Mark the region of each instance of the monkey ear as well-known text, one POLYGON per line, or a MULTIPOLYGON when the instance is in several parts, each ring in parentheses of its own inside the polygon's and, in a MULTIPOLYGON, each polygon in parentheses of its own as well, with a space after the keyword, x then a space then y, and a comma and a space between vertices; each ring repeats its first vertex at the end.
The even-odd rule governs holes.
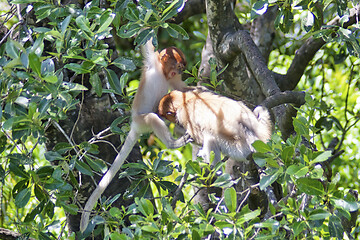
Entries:
POLYGON ((170 72, 171 78, 175 76, 176 74, 176 72, 174 71, 172 71, 170 72))
POLYGON ((160 59, 162 63, 164 63, 168 62, 169 56, 169 55, 165 53, 162 55, 160 55, 161 59, 160 59))

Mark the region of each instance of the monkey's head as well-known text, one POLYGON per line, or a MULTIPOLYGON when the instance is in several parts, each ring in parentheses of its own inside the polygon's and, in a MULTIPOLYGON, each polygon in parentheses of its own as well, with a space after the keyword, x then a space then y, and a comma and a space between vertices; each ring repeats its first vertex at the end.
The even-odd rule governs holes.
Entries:
POLYGON ((159 58, 162 66, 163 72, 167 79, 169 79, 173 78, 177 75, 181 75, 182 73, 185 69, 187 63, 184 55, 182 51, 179 49, 175 47, 169 47, 162 50, 159 55, 159 58))
POLYGON ((175 90, 164 96, 160 101, 158 108, 158 114, 163 117, 172 122, 176 123, 177 121, 176 113, 179 107, 181 106, 182 102, 182 98, 181 94, 183 94, 182 92, 178 91, 175 90))

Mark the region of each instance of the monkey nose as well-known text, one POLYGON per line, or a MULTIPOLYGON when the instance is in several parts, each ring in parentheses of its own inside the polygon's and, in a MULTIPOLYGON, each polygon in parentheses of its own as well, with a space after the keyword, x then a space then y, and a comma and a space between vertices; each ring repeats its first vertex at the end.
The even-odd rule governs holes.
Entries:
POLYGON ((178 73, 181 74, 182 74, 185 69, 185 66, 179 66, 178 69, 178 73))

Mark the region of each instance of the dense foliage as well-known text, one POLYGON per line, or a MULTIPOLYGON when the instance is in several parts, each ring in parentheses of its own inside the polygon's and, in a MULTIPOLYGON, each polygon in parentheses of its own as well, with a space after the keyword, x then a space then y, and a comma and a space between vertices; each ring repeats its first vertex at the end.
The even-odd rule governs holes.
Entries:
MULTIPOLYGON (((360 151, 359 146, 359 95, 360 73, 359 18, 351 27, 322 25, 337 16, 345 23, 353 7, 360 7, 355 1, 330 0, 318 1, 270 1, 266 0, 241 3, 236 12, 241 23, 251 22, 275 5, 279 8, 275 22, 277 33, 268 63, 269 68, 281 73, 288 68, 301 41, 311 37, 324 39, 327 43, 312 60, 296 89, 307 92, 305 105, 300 108, 293 124, 296 133, 287 139, 282 139, 276 128, 269 143, 255 142, 254 146, 257 151, 252 157, 260 170, 260 180, 257 186, 249 186, 244 192, 237 192, 232 186, 236 181, 223 171, 225 163, 219 163, 212 169, 200 159, 192 161, 190 145, 178 150, 170 151, 159 141, 149 145, 145 138, 140 141, 144 161, 125 164, 118 180, 131 179, 131 186, 125 194, 103 199, 85 233, 68 233, 66 216, 82 211, 77 195, 80 185, 78 173, 92 177, 105 172, 108 166, 99 155, 98 138, 92 138, 87 141, 74 143, 72 133, 66 135, 60 123, 82 104, 85 94, 91 94, 95 97, 110 96, 114 103, 109 111, 120 111, 121 115, 103 132, 117 134, 123 139, 128 130, 127 113, 138 83, 140 65, 139 46, 152 38, 155 46, 177 42, 188 58, 188 80, 190 84, 197 80, 201 49, 206 39, 205 15, 193 16, 180 25, 171 21, 182 8, 185 1, 143 0, 137 1, 121 0, 104 3, 96 0, 82 3, 41 0, 14 0, 9 2, 0 2, 0 6, 11 6, 1 17, 9 34, 0 34, 0 124, 0 159, 1 204, 0 227, 37 239, 75 239, 102 234, 107 239, 197 239, 215 235, 222 239, 326 239, 359 238, 358 200, 360 151), (246 202, 251 190, 255 187, 265 190, 275 182, 281 184, 284 197, 278 202, 269 202, 269 212, 264 215, 260 209, 251 209, 246 202), (224 195, 210 195, 214 207, 206 210, 192 201, 197 192, 193 186, 200 188, 221 187, 224 195), (45 132, 52 127, 65 136, 68 142, 58 142, 53 149, 47 149, 45 132), (129 206, 115 207, 111 204, 119 198, 134 199, 129 206), (240 205, 235 204, 239 198, 244 199, 240 205)), ((217 75, 215 62, 211 62, 212 73, 209 86, 215 88, 221 85, 221 75, 217 75)))

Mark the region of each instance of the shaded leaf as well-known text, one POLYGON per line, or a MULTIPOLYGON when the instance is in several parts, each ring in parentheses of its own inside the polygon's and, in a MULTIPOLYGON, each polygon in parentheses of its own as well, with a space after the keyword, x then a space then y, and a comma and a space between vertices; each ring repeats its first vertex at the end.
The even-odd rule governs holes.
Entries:
POLYGON ((297 179, 296 184, 299 189, 303 192, 310 195, 320 195, 320 196, 324 194, 324 188, 322 184, 319 180, 315 179, 307 178, 299 178, 301 179, 297 179))
POLYGON ((31 188, 24 188, 26 189, 22 189, 16 196, 15 199, 15 203, 16 207, 21 208, 25 207, 28 202, 29 202, 31 194, 31 188))

